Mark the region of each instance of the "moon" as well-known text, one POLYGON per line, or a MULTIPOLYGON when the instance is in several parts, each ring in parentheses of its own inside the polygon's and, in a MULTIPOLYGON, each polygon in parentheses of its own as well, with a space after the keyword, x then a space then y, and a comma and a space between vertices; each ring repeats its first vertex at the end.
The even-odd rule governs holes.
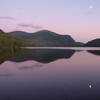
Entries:
POLYGON ((90 4, 89 9, 93 9, 94 7, 95 6, 91 5, 90 4))

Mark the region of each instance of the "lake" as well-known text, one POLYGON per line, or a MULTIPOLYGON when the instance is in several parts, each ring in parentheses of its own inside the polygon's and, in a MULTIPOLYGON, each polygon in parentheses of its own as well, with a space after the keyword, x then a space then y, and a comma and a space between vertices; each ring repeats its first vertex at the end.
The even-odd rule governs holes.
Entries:
POLYGON ((13 56, 6 56, 9 54, 2 53, 0 57, 1 62, 0 65, 0 100, 100 100, 100 49, 98 48, 55 48, 34 48, 29 48, 28 46, 27 52, 24 53, 24 50, 22 55, 22 53, 18 52, 19 53, 10 54, 13 56))

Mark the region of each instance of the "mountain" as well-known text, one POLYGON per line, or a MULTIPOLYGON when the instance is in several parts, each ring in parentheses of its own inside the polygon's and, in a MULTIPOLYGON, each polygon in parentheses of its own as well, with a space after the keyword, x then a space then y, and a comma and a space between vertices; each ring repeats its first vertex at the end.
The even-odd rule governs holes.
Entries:
POLYGON ((20 31, 9 32, 8 34, 18 37, 31 40, 38 46, 75 46, 76 44, 74 40, 71 36, 67 35, 61 35, 54 32, 53 32, 46 30, 42 30, 34 33, 28 33, 20 31))
POLYGON ((100 39, 97 39, 90 41, 83 46, 87 47, 100 47, 100 39))
POLYGON ((80 47, 81 45, 81 47, 84 46, 84 43, 80 42, 76 42, 76 45, 80 47))
POLYGON ((10 48, 24 46, 32 46, 33 44, 33 42, 29 40, 21 39, 23 38, 18 38, 9 34, 6 33, 1 30, 0 31, 0 49, 5 48, 10 48))
POLYGON ((19 38, 30 38, 31 36, 31 32, 30 34, 26 32, 20 31, 12 31, 14 32, 9 32, 9 34, 15 36, 19 38))

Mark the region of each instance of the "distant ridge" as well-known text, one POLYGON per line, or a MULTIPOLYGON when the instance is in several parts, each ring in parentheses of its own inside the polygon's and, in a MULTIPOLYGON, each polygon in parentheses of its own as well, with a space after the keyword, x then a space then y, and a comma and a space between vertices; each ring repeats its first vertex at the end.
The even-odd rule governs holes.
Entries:
POLYGON ((30 36, 30 34, 26 32, 20 31, 12 31, 14 32, 9 32, 8 34, 21 38, 25 38, 30 36))
POLYGON ((32 46, 33 44, 33 42, 29 40, 24 39, 13 36, 9 34, 8 34, 0 29, 0 48, 1 50, 6 48, 10 48, 8 49, 22 46, 30 46, 28 45, 32 46))
POLYGON ((30 34, 26 32, 20 31, 9 32, 8 34, 18 37, 27 39, 31 40, 36 44, 38 45, 36 46, 75 46, 76 44, 75 45, 75 40, 69 35, 61 35, 54 32, 53 32, 46 30, 43 30, 33 33, 30 34))
POLYGON ((88 42, 83 46, 87 47, 100 47, 100 38, 96 39, 95 39, 88 42))

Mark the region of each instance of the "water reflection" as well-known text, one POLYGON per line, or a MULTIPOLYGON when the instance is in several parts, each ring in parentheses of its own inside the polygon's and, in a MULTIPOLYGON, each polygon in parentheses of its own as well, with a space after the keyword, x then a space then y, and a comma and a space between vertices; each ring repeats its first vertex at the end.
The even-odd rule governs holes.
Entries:
MULTIPOLYGON (((23 62, 31 60, 36 61, 42 63, 49 63, 55 61, 59 59, 67 59, 71 58, 76 51, 76 50, 63 49, 59 50, 61 49, 32 49, 34 50, 30 49, 16 49, 18 50, 14 50, 13 53, 11 51, 7 50, 6 51, 8 52, 2 51, 0 51, 0 63, 2 63, 8 60, 14 62, 23 62)), ((100 55, 100 50, 88 50, 86 51, 95 55, 100 55)), ((82 50, 77 50, 77 52, 82 52, 82 50)), ((25 68, 24 66, 23 69, 25 68)))
POLYGON ((26 65, 22 66, 19 66, 18 69, 21 70, 30 70, 31 68, 31 70, 36 67, 39 68, 37 67, 41 67, 45 66, 41 63, 36 62, 38 63, 34 64, 33 64, 29 66, 28 65, 24 66, 26 65))
POLYGON ((0 50, 0 64, 1 64, 9 59, 13 58, 17 56, 20 56, 26 54, 34 52, 32 51, 34 50, 27 49, 23 49, 19 48, 13 49, 13 51, 9 49, 5 48, 4 50, 0 50))
POLYGON ((0 57, 5 59, 1 59, 1 62, 5 62, 1 64, 0 69, 0 77, 10 77, 16 75, 16 74, 19 70, 22 71, 28 70, 32 70, 37 67, 38 68, 45 66, 43 65, 54 61, 55 61, 59 59, 65 58, 63 59, 68 59, 76 52, 73 50, 56 50, 58 49, 51 50, 47 49, 46 51, 46 49, 42 50, 44 49, 40 50, 27 50, 29 49, 25 50, 21 49, 19 53, 19 51, 17 51, 10 56, 7 55, 7 51, 5 56, 5 52, 3 58, 2 56, 0 57), (6 60, 8 61, 5 61, 6 60))
POLYGON ((15 74, 9 73, 5 73, 1 74, 0 72, 0 77, 11 77, 15 74))
POLYGON ((37 61, 41 63, 49 63, 59 59, 66 58, 64 59, 69 59, 75 52, 75 50, 56 50, 58 49, 50 50, 46 49, 48 50, 44 49, 46 50, 41 49, 43 50, 33 50, 33 53, 29 54, 24 54, 26 55, 16 57, 12 59, 10 59, 10 61, 17 62, 22 62, 32 60, 37 61))
POLYGON ((14 54, 13 53, 11 58, 10 56, 4 60, 6 62, 3 62, 0 66, 0 100, 99 100, 100 98, 100 71, 100 58, 99 56, 95 56, 89 53, 85 51, 80 52, 76 52, 73 50, 34 50, 25 52, 22 50, 21 52, 14 54), (6 61, 5 60, 8 60, 10 61, 6 61))
POLYGON ((89 53, 100 56, 100 50, 88 50, 89 53))
POLYGON ((44 64, 37 62, 33 61, 29 61, 17 63, 11 61, 7 61, 3 63, 0 65, 0 77, 11 77, 16 75, 19 74, 17 73, 21 71, 22 72, 35 70, 33 69, 36 68, 34 69, 38 68, 36 69, 43 67, 44 65, 44 64))

